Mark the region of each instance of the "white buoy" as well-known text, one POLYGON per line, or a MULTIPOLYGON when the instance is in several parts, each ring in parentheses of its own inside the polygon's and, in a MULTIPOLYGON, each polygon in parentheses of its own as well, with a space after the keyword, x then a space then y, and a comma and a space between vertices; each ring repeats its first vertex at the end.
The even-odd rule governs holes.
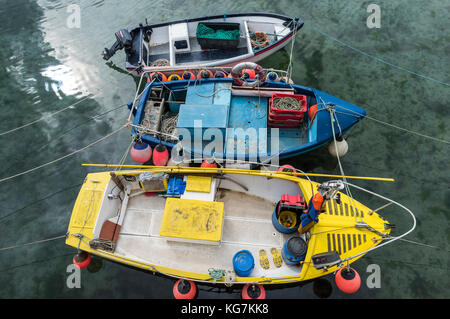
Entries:
POLYGON ((336 137, 336 142, 334 141, 332 141, 329 145, 328 149, 330 154, 335 157, 340 156, 338 157, 342 157, 345 156, 348 150, 348 145, 346 141, 342 137, 338 137, 337 139, 336 137), (336 147, 337 149, 337 154, 336 151, 336 147))

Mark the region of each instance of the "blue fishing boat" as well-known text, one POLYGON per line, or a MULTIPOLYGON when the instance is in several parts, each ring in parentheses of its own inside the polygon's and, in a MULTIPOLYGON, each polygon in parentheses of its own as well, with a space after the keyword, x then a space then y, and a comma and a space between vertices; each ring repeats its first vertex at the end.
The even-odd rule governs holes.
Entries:
POLYGON ((178 70, 164 76, 175 80, 160 82, 160 78, 144 74, 141 81, 147 78, 145 87, 128 106, 130 110, 130 123, 134 135, 139 142, 148 144, 152 147, 162 145, 169 149, 184 150, 184 156, 190 159, 207 159, 213 157, 216 161, 239 160, 264 162, 276 157, 283 159, 303 154, 342 137, 354 125, 367 114, 364 109, 319 90, 295 84, 280 71, 266 70, 254 63, 245 62, 227 70, 222 68, 218 69, 197 70, 197 77, 194 70, 178 70), (190 73, 191 78, 186 80, 186 73, 190 73))

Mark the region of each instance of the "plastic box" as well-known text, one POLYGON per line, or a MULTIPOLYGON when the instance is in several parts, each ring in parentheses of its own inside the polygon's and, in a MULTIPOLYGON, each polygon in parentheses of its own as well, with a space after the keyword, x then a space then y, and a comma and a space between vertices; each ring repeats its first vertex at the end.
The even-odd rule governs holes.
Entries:
MULTIPOLYGON (((236 40, 223 39, 219 39, 201 38, 197 37, 198 42, 200 45, 202 50, 211 49, 215 49, 232 50, 237 48, 239 44, 239 38, 236 40)), ((215 30, 240 30, 240 23, 216 22, 199 22, 206 26, 215 30)))
POLYGON ((273 92, 272 97, 269 101, 269 108, 270 112, 274 113, 285 114, 297 114, 297 115, 305 113, 307 110, 307 99, 305 95, 286 94, 282 93, 274 93, 273 92), (282 98, 283 97, 290 97, 302 102, 302 109, 300 110, 284 110, 278 109, 273 106, 273 101, 278 98, 282 98))

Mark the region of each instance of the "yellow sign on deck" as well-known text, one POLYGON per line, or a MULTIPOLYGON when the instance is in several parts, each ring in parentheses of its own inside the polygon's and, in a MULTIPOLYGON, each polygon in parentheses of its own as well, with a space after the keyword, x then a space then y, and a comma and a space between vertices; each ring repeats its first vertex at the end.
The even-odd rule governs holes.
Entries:
POLYGON ((197 176, 189 175, 188 177, 187 175, 186 186, 186 191, 193 192, 198 192, 209 193, 211 187, 212 177, 204 176, 197 176))
POLYGON ((204 241, 218 244, 221 239, 223 221, 224 203, 220 202, 206 201, 175 198, 167 198, 160 232, 160 236, 176 238, 189 242, 204 241))

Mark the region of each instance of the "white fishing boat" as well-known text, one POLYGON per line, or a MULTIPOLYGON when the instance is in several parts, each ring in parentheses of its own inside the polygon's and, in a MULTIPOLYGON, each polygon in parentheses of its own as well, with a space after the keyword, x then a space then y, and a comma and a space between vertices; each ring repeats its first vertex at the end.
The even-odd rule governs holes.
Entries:
POLYGON ((126 56, 126 69, 136 76, 144 70, 149 71, 160 71, 178 66, 187 67, 231 66, 244 61, 256 62, 277 51, 289 43, 293 36, 304 24, 300 19, 272 13, 237 13, 202 17, 148 25, 140 25, 132 30, 122 29, 115 34, 117 40, 110 49, 105 48, 102 54, 105 60, 109 60, 117 50, 124 49, 126 56))

